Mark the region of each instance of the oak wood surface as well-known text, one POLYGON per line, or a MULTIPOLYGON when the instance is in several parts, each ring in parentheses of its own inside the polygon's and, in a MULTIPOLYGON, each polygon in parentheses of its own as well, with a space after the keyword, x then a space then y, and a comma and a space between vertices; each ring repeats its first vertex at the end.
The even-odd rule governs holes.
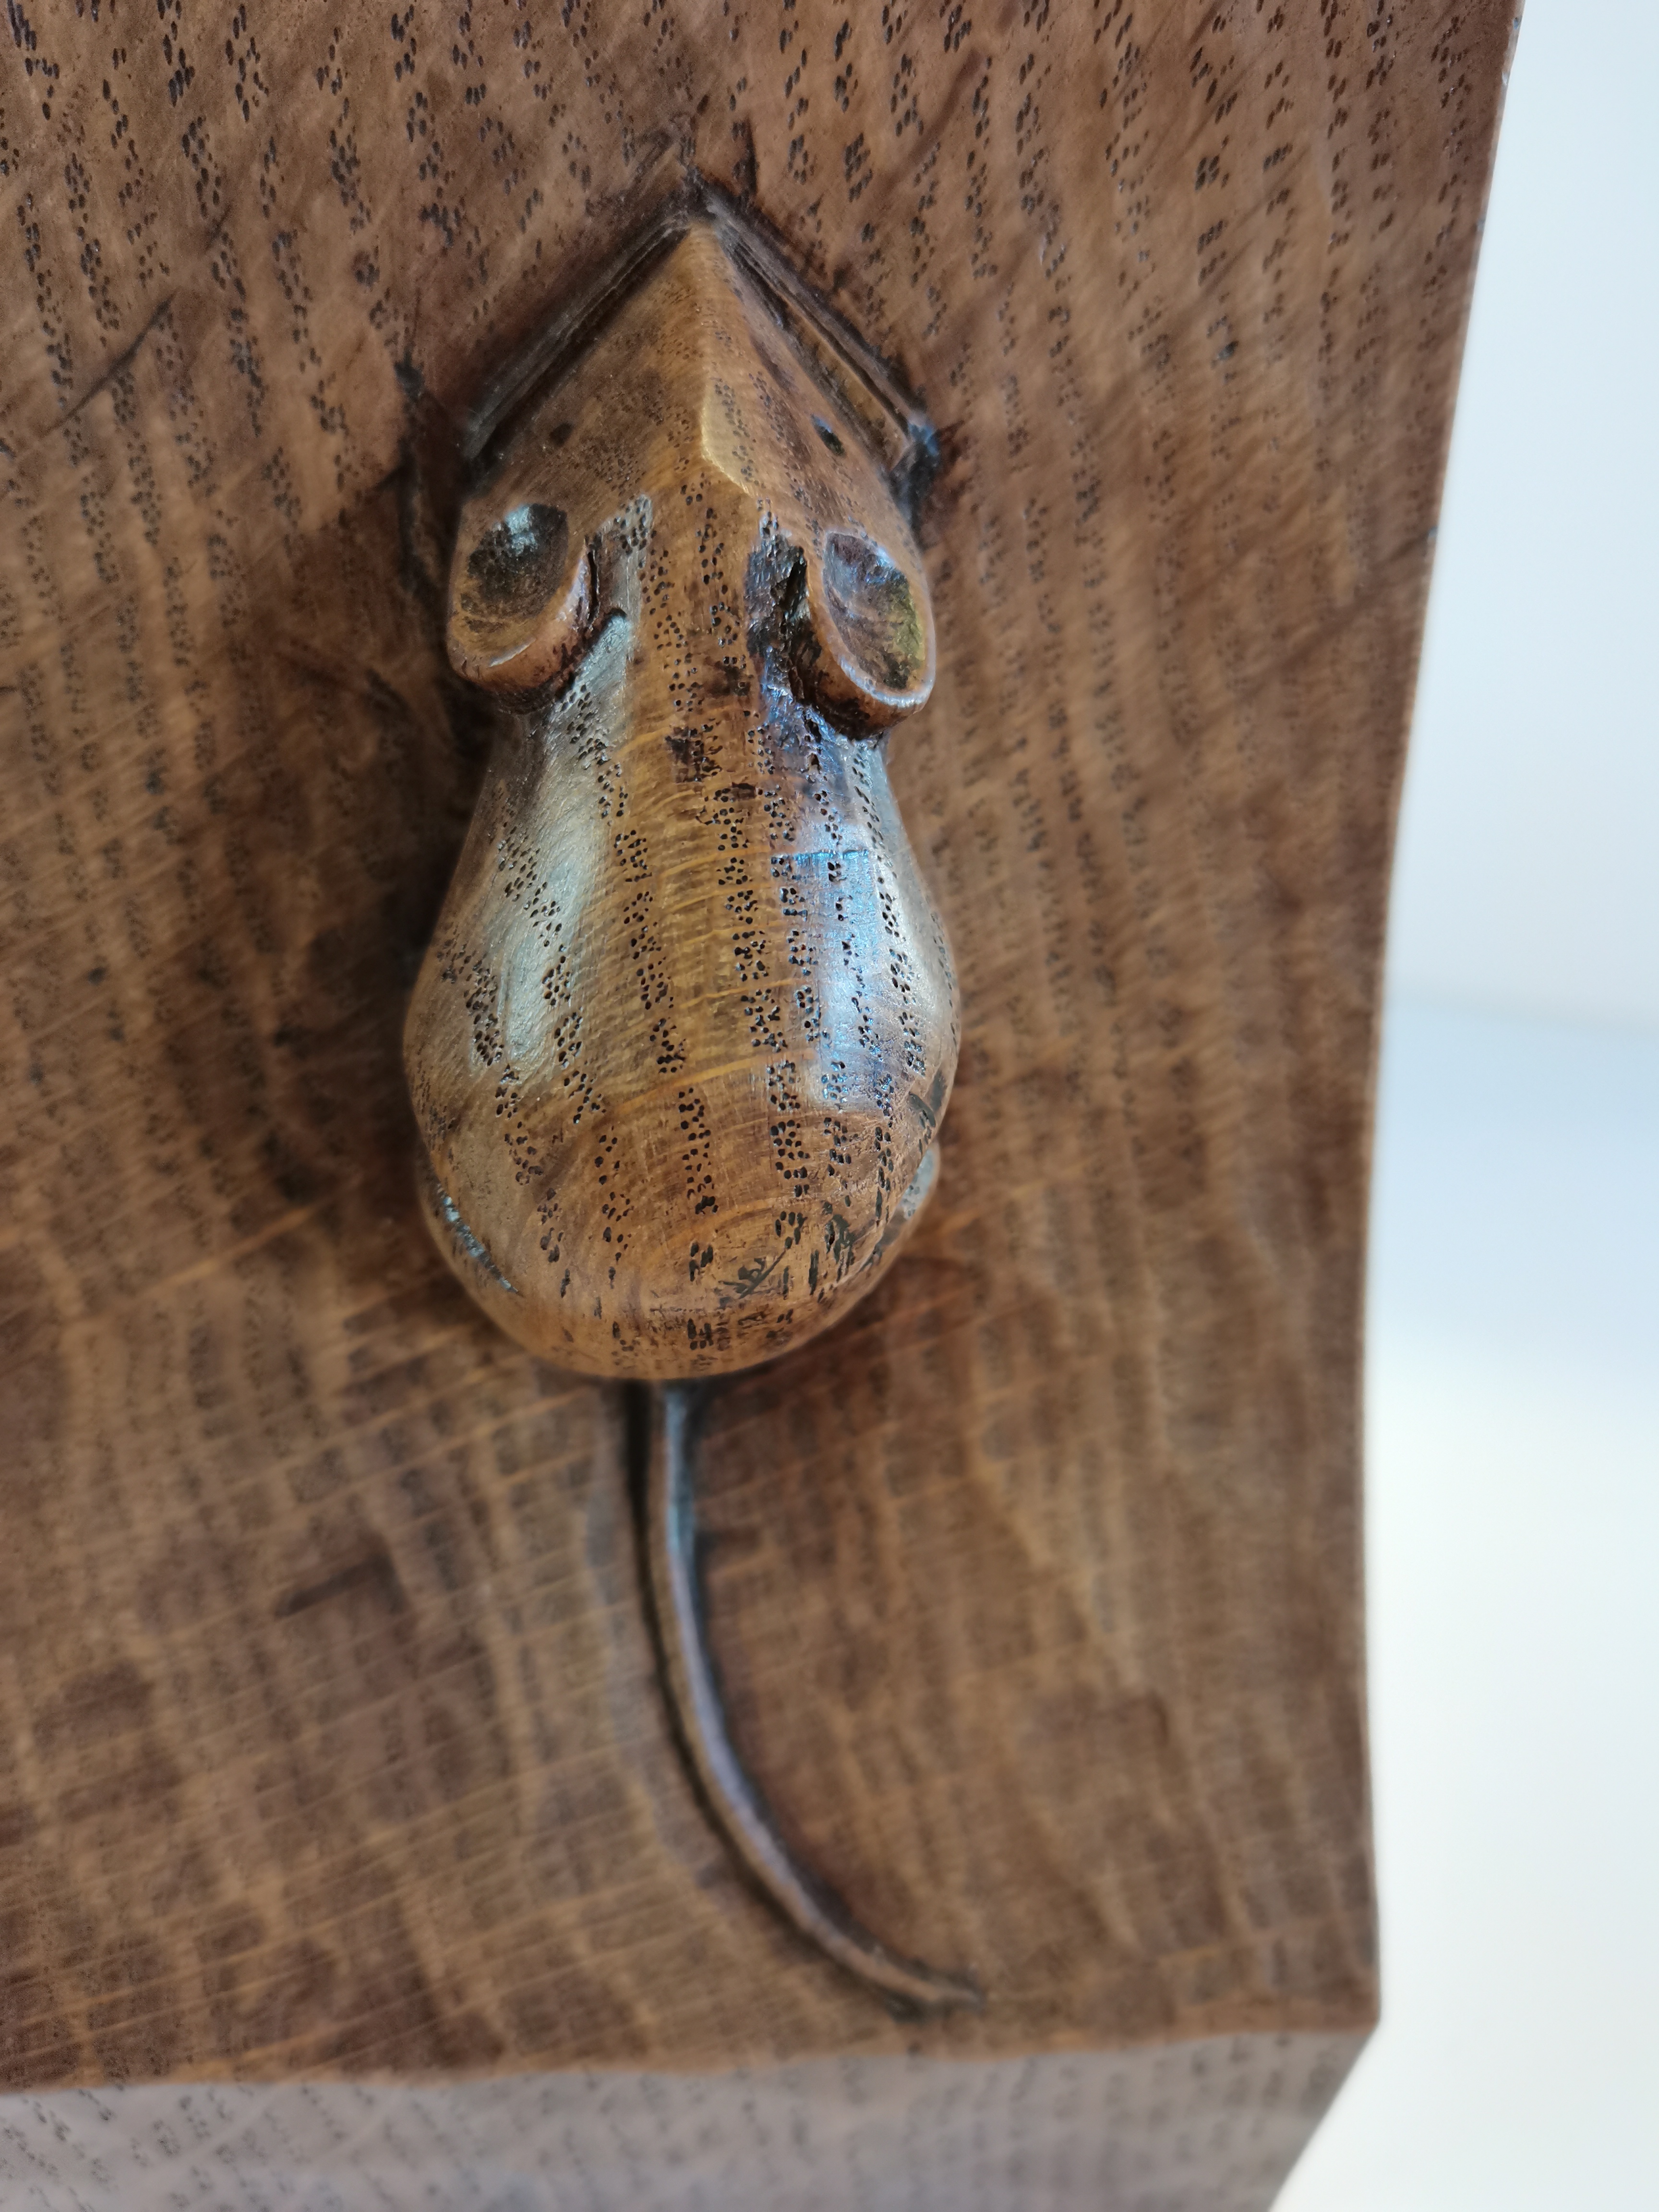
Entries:
POLYGON ((1360 1671, 1358 1389, 1365 1185, 1388 857, 1447 428, 1512 15, 1509 6, 892 6, 384 7, 59 5, 13 10, 1 54, 0 952, 5 975, 0 1150, 0 2078, 8 2082, 572 2066, 700 2067, 833 2051, 970 2055, 1364 2027, 1376 2002, 1360 1671), (498 363, 628 230, 663 166, 690 162, 741 195, 922 398, 946 445, 921 532, 939 633, 936 691, 892 757, 896 798, 957 954, 963 1044, 935 1204, 890 1278, 842 1330, 723 1388, 705 1454, 714 1632, 739 1745, 805 1854, 867 1922, 979 1974, 983 2014, 903 2025, 793 1940, 737 1880, 671 1752, 641 1615, 616 1386, 569 1377, 505 1342, 464 1297, 421 1227, 398 1042, 406 1000, 482 777, 485 736, 443 658, 447 452, 498 363))

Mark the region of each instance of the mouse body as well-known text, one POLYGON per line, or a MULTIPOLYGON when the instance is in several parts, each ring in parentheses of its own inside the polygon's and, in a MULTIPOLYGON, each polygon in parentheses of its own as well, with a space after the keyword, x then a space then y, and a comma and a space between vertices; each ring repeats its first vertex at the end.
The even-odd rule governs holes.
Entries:
POLYGON ((405 1028, 405 1062, 424 1152, 423 1202, 437 1243, 477 1299, 518 1342, 568 1369, 647 1380, 709 1376, 752 1364, 817 1334, 880 1279, 927 1196, 957 1051, 955 984, 945 934, 910 848, 887 775, 888 731, 932 690, 935 646, 926 577, 908 521, 860 427, 708 225, 694 222, 567 369, 525 407, 462 510, 449 586, 448 649, 459 673, 501 702, 501 727, 459 862, 416 985, 405 1028))

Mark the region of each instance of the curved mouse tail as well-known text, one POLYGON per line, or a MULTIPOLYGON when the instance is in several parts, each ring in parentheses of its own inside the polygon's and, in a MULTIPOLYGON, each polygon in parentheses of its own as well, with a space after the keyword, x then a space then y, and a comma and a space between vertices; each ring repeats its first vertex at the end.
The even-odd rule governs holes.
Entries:
POLYGON ((673 1383, 637 1387, 648 1400, 648 1437, 641 1436, 643 1545, 647 1588, 671 1719, 704 1808, 761 1892, 807 1939, 902 2012, 981 2007, 983 1993, 970 1976, 937 1971, 890 1950, 858 1922, 836 1893, 794 1856, 782 1837, 764 1797, 733 1746, 709 1644, 696 1522, 696 1462, 707 1386, 673 1383))

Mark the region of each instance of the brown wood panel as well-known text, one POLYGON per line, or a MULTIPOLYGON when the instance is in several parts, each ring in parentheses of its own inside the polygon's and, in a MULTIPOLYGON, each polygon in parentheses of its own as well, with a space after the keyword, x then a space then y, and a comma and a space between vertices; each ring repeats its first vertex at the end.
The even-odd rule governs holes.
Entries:
POLYGON ((1365 2024, 1376 2004, 1358 1612, 1358 1369, 1369 1122, 1389 850, 1449 410, 1512 17, 1509 5, 937 6, 336 7, 14 8, 0 52, 0 2079, 21 2086, 78 2079, 571 2065, 697 2066, 837 2051, 975 2053, 1365 2024), (419 1224, 398 1041, 405 1000, 480 778, 484 738, 442 659, 449 433, 499 363, 685 161, 740 191, 924 398, 948 451, 921 533, 939 630, 938 690, 892 757, 903 815, 956 947, 964 1034, 937 1198, 914 1246, 847 1328, 726 1389, 708 1448, 714 1626, 740 1741, 799 1844, 870 1924, 920 1955, 973 1965, 990 1994, 981 2016, 899 2024, 790 1937, 735 1879, 668 1746, 640 1613, 615 1388, 563 1377, 498 1339, 449 1278, 419 1224))

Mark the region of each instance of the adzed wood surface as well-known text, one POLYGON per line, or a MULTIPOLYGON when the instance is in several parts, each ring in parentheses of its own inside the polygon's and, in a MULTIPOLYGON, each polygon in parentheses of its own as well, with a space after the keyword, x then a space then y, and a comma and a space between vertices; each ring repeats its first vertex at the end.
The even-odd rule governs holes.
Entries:
POLYGON ((696 2067, 836 2051, 979 2055, 1303 2029, 1349 2039, 1376 2002, 1360 1671, 1358 1385, 1366 1170, 1388 857, 1449 410, 1512 17, 1508 4, 912 5, 297 6, 13 7, 0 48, 0 2077, 12 2085, 217 2075, 696 2067), (803 1851, 866 1922, 979 1976, 984 2013, 905 2025, 796 1942, 736 1878, 668 1743, 639 1600, 617 1387, 568 1376, 506 1343, 453 1282, 421 1225, 398 1043, 405 1004, 482 778, 484 737, 442 650, 455 432, 507 354, 626 233, 664 167, 690 161, 753 203, 817 284, 918 391, 946 447, 921 532, 939 636, 936 690, 892 753, 895 793, 957 956, 963 1044, 935 1200, 911 1248, 842 1330, 722 1389, 706 1449, 713 1628, 740 1747, 803 1851))

